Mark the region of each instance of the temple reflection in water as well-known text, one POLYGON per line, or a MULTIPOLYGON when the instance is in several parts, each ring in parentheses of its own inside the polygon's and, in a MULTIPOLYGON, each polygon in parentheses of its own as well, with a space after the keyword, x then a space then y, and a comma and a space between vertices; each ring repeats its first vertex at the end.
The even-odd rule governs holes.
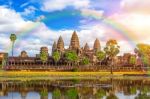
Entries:
POLYGON ((0 81, 0 99, 150 99, 150 81, 147 79, 134 79, 136 80, 130 79, 131 80, 125 79, 121 79, 109 78, 111 79, 97 80, 36 80, 24 81, 20 81, 6 80, 0 81), (145 98, 140 98, 140 97, 144 97, 145 98))

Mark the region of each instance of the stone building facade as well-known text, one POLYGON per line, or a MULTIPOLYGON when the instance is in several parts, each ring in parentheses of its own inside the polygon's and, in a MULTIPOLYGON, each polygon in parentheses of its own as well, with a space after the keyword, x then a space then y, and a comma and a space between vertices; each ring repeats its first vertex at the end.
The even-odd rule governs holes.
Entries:
POLYGON ((79 57, 82 56, 80 57, 85 56, 87 56, 90 60, 92 62, 96 61, 95 57, 94 59, 96 52, 101 50, 100 42, 97 38, 95 41, 93 46, 93 50, 92 48, 91 50, 89 46, 87 42, 84 47, 81 47, 80 44, 79 38, 76 32, 77 31, 74 31, 71 37, 69 48, 65 49, 64 46, 64 42, 62 37, 60 36, 56 44, 55 40, 52 47, 52 54, 54 51, 58 51, 63 54, 64 53, 67 51, 75 51, 79 57))
MULTIPOLYGON (((99 66, 98 61, 96 56, 96 52, 99 51, 101 51, 101 46, 100 42, 98 38, 96 38, 93 44, 93 46, 91 49, 88 44, 89 43, 84 43, 86 44, 82 47, 81 48, 79 38, 78 36, 76 32, 77 31, 74 31, 71 37, 70 43, 68 48, 63 47, 65 46, 63 38, 61 36, 59 37, 57 43, 55 40, 52 46, 52 49, 51 54, 53 54, 53 52, 57 51, 61 53, 61 57, 59 61, 57 63, 58 66, 64 65, 63 68, 67 68, 67 64, 67 60, 63 57, 65 52, 70 51, 75 51, 79 58, 80 59, 81 59, 86 56, 90 61, 90 66, 95 66, 92 68, 98 67, 99 66), (66 67, 64 67, 65 65, 66 67)), ((33 69, 36 68, 40 69, 41 68, 50 68, 55 67, 55 63, 53 57, 48 54, 48 59, 46 63, 44 64, 47 66, 41 67, 43 66, 43 62, 40 59, 40 54, 37 54, 36 57, 29 57, 26 51, 22 51, 20 55, 20 57, 10 57, 8 58, 7 67, 8 69, 11 68, 13 69, 14 67, 20 69, 20 68, 22 69, 26 67, 27 68, 33 69)), ((131 56, 137 57, 135 55, 128 53, 126 53, 122 56, 116 56, 115 61, 116 62, 114 62, 116 66, 128 66, 130 65, 129 62, 131 56)), ((108 63, 109 59, 107 58, 105 58, 103 62, 102 60, 102 66, 107 67, 108 67, 109 64, 108 63)), ((49 53, 48 51, 49 51, 47 47, 41 47, 40 52, 41 53, 43 51, 49 53)), ((138 65, 141 65, 141 63, 142 62, 138 61, 138 65)), ((0 60, 2 55, 0 52, 0 60)), ((69 69, 69 66, 68 67, 69 69)))

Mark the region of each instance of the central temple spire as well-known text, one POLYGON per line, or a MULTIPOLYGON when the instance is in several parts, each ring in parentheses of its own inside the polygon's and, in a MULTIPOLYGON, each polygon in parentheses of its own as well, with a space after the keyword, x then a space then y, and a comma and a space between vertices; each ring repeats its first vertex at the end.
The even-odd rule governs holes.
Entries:
POLYGON ((57 50, 61 52, 64 51, 64 42, 61 36, 60 36, 57 43, 57 50))
POLYGON ((76 31, 74 31, 71 38, 70 47, 72 49, 79 49, 80 48, 79 39, 77 34, 76 31))
POLYGON ((101 49, 99 39, 97 37, 96 40, 95 40, 93 48, 95 52, 99 51, 101 49))

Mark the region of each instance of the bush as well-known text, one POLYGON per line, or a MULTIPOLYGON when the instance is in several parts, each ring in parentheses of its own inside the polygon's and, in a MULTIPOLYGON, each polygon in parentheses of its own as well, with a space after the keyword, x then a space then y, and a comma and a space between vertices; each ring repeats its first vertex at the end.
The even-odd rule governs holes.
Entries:
POLYGON ((72 69, 72 72, 76 72, 80 71, 76 68, 72 69))

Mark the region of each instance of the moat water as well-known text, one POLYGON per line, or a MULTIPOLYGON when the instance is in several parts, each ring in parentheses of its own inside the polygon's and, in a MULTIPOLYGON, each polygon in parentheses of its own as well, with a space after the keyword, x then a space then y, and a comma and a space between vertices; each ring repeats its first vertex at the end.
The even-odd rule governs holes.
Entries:
POLYGON ((18 80, 8 79, 10 80, 1 79, 0 82, 0 99, 150 99, 150 78, 148 77, 113 77, 107 78, 104 77, 97 79, 49 79, 44 80, 44 78, 40 80, 40 79, 36 80, 34 79, 30 80, 24 79, 18 80))

